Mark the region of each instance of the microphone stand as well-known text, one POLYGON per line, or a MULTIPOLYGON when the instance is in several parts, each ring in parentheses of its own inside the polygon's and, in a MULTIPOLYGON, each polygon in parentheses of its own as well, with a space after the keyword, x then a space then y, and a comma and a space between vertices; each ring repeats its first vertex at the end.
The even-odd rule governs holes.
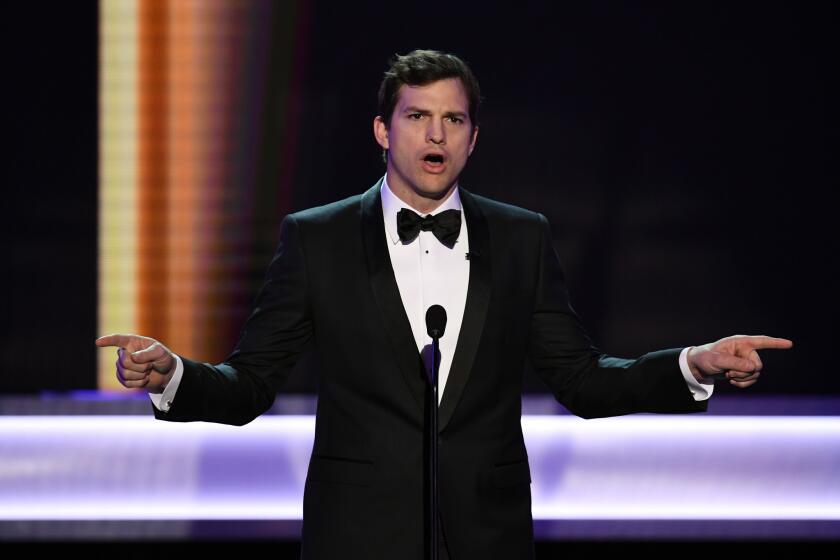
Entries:
POLYGON ((433 305, 426 311, 426 321, 427 333, 432 340, 432 375, 431 384, 432 394, 429 400, 428 417, 427 423, 429 443, 427 473, 427 485, 428 489, 427 504, 429 508, 427 521, 429 529, 430 547, 429 555, 432 560, 439 560, 439 531, 440 533, 438 502, 439 498, 438 489, 438 441, 439 409, 438 405, 440 356, 439 345, 439 340, 445 332, 446 320, 446 311, 441 305, 433 305))
POLYGON ((439 402, 438 395, 439 385, 438 381, 439 365, 439 337, 432 337, 432 362, 433 386, 430 416, 430 422, 429 483, 430 490, 429 501, 430 511, 429 515, 430 531, 430 560, 439 560, 438 511, 438 424, 439 402))

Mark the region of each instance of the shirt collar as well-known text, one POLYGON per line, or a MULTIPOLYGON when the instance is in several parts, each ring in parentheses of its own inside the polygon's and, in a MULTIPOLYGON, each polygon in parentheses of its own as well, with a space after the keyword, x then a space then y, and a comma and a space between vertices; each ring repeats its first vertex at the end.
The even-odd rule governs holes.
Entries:
MULTIPOLYGON (((427 214, 420 212, 404 202, 393 193, 389 187, 386 174, 382 182, 380 189, 380 193, 385 223, 387 232, 392 244, 400 243, 397 224, 397 214, 401 208, 405 208, 409 209, 422 216, 427 214)), ((445 201, 437 208, 429 214, 435 215, 446 210, 453 209, 461 211, 462 207, 459 192, 459 188, 457 184, 445 201)))

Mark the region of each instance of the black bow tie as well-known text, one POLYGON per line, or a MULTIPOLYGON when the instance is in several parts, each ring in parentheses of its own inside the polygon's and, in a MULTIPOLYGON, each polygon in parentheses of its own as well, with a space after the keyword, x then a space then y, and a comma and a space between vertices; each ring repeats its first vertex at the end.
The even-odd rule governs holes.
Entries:
POLYGON ((417 237, 420 231, 432 231, 436 238, 450 249, 454 246, 461 229, 461 211, 454 209, 447 210, 435 215, 420 216, 411 210, 403 208, 398 212, 397 217, 398 234, 403 243, 409 243, 417 237))

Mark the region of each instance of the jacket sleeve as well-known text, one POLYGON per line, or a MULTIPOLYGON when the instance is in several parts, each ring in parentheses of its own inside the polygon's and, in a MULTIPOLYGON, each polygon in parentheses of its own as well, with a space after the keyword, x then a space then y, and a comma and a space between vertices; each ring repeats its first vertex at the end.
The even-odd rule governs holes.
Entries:
POLYGON ((238 425, 246 424, 270 408, 279 388, 290 372, 312 337, 312 326, 308 300, 306 262, 303 249, 299 224, 292 214, 283 220, 279 246, 269 266, 264 283, 257 297, 254 310, 243 327, 239 341, 231 354, 223 363, 215 365, 200 363, 183 358, 184 372, 176 395, 168 412, 163 412, 153 407, 156 418, 169 421, 204 421, 238 425))
POLYGON ((662 350, 646 354, 637 359, 623 359, 607 356, 593 345, 571 305, 563 271, 553 244, 548 220, 540 213, 539 252, 539 270, 531 325, 530 356, 534 369, 552 391, 556 399, 574 414, 586 418, 614 416, 640 412, 673 413, 701 412, 706 410, 706 401, 694 401, 680 370, 678 360, 681 349, 662 350))

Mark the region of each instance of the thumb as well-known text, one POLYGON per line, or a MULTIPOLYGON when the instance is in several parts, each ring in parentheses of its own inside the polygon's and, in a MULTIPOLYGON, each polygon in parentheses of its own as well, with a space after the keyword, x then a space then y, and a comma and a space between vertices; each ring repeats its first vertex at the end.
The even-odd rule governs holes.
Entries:
POLYGON ((757 368, 757 364, 749 359, 723 353, 719 353, 715 358, 713 363, 715 368, 726 371, 727 370, 734 370, 746 372, 752 372, 757 368))
POLYGON ((136 351, 131 354, 131 359, 137 363, 146 363, 153 362, 157 365, 164 365, 165 359, 169 354, 169 351, 163 345, 158 342, 156 342, 147 348, 136 351))

